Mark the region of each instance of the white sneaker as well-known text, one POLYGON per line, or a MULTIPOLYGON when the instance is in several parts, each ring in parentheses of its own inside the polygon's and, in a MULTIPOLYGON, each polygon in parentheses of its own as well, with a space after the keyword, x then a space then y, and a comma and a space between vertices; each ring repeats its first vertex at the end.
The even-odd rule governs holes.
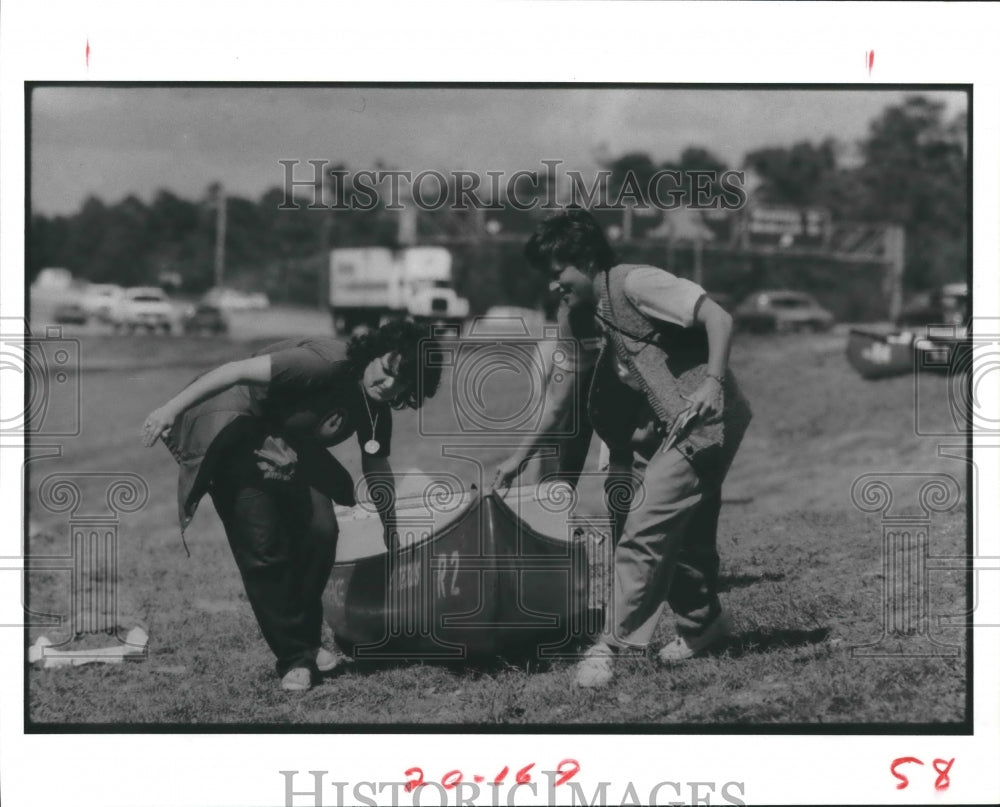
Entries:
POLYGON ((659 650, 658 657, 660 662, 668 664, 683 661, 704 654, 722 644, 731 636, 733 629, 732 618, 728 611, 723 610, 701 635, 694 637, 686 638, 679 636, 659 650))
POLYGON ((582 661, 577 664, 573 685, 584 688, 598 688, 606 686, 610 683, 614 675, 615 650, 603 642, 599 642, 587 650, 582 661))
POLYGON ((297 692, 308 691, 312 686, 312 675, 310 669, 303 667, 293 667, 285 673, 281 681, 281 687, 283 691, 297 692))
POLYGON ((337 668, 345 659, 339 654, 321 647, 317 652, 316 657, 316 666, 319 672, 324 673, 330 672, 337 668))

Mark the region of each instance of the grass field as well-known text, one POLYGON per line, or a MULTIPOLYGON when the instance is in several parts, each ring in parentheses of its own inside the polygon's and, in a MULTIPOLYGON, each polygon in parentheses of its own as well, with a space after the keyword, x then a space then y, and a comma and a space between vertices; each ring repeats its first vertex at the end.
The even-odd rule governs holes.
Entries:
MULTIPOLYGON (((955 658, 901 655, 926 646, 925 635, 893 636, 888 657, 856 658, 851 649, 881 638, 886 585, 880 513, 862 513, 851 501, 852 484, 863 474, 946 474, 959 480, 963 500, 930 520, 930 554, 961 555, 965 545, 965 462, 938 456, 938 440, 915 435, 913 377, 866 383, 845 364, 843 333, 798 337, 741 338, 731 361, 754 408, 755 419, 727 482, 720 531, 724 598, 736 618, 737 634, 724 653, 665 670, 644 658, 625 659, 615 684, 600 693, 570 689, 571 661, 531 665, 498 662, 478 667, 352 663, 305 695, 291 696, 278 691, 270 657, 247 602, 220 524, 207 498, 187 534, 193 557, 185 557, 176 522, 176 465, 162 446, 144 450, 137 435, 144 416, 201 370, 252 349, 252 326, 231 341, 145 337, 125 339, 81 332, 81 434, 63 441, 63 456, 31 461, 29 482, 30 552, 36 557, 68 554, 68 516, 39 506, 39 485, 50 473, 133 473, 146 480, 150 499, 139 511, 120 517, 117 578, 119 623, 146 625, 150 635, 149 659, 125 664, 28 672, 28 719, 37 726, 73 724, 316 724, 332 728, 374 724, 509 726, 540 724, 592 726, 788 724, 957 723, 967 717, 965 630, 940 626, 938 618, 966 611, 963 573, 931 572, 928 622, 935 641, 958 650, 955 658)), ((405 412, 394 423, 393 465, 398 470, 448 470, 468 476, 468 466, 441 457, 438 442, 419 439, 415 413, 405 412)), ((36 570, 27 576, 32 611, 67 615, 72 595, 69 573, 36 570)), ((921 415, 945 427, 950 421, 946 378, 921 378, 921 415)), ((918 512, 918 477, 893 476, 894 512, 918 512)), ((274 330, 321 330, 320 320, 290 317, 274 330)), ((71 638, 65 625, 30 629, 29 642, 43 633, 56 642, 71 638)), ((353 473, 360 468, 355 444, 351 440, 335 451, 353 473)), ((427 416, 444 417, 449 410, 448 376, 440 393, 427 416)), ((666 617, 658 629, 654 648, 673 635, 666 617)), ((72 416, 53 397, 51 422, 72 416)), ((498 450, 482 455, 487 470, 505 453, 498 450)), ((491 392, 501 408, 510 386, 491 392)), ((107 637, 87 636, 71 645, 87 646, 107 637)))

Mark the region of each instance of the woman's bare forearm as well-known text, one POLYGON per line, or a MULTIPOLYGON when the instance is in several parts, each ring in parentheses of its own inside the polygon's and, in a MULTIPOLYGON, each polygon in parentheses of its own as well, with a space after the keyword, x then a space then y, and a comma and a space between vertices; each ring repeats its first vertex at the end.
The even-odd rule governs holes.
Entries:
POLYGON ((189 408, 236 384, 266 384, 270 381, 271 365, 270 356, 264 355, 222 365, 202 375, 170 399, 167 403, 150 413, 143 426, 143 441, 147 447, 153 445, 161 436, 165 437, 169 432, 175 419, 189 408))
POLYGON ((249 359, 225 364, 201 376, 176 395, 166 405, 178 414, 220 392, 240 383, 265 384, 270 380, 270 357, 266 355, 249 359))
POLYGON ((706 299, 700 308, 698 314, 698 320, 704 325, 708 339, 708 349, 707 372, 711 375, 723 378, 727 370, 732 339, 732 318, 728 313, 712 300, 706 299))

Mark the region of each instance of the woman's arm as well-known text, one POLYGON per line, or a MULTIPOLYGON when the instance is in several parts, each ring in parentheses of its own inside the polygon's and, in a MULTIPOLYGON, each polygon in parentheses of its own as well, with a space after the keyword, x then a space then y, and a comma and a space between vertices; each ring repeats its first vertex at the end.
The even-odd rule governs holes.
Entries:
POLYGON ((563 371, 557 374, 562 376, 562 381, 555 380, 553 355, 558 345, 552 350, 542 352, 543 376, 546 380, 542 413, 537 429, 526 437, 519 447, 499 465, 492 484, 492 488, 506 488, 521 474, 527 461, 536 453, 540 446, 563 422, 572 409, 576 395, 575 385, 579 383, 578 372, 563 371))
POLYGON ((732 337, 732 316, 710 298, 706 297, 702 302, 695 319, 704 326, 708 337, 709 356, 708 361, 708 372, 713 375, 724 377, 728 366, 732 337))
POLYGON ((708 338, 708 347, 707 374, 705 380, 689 398, 693 408, 699 416, 710 417, 722 410, 722 382, 727 370, 732 338, 732 317, 715 302, 706 296, 701 302, 695 316, 696 322, 704 327, 708 338))
POLYGON ((395 509, 396 499, 395 480, 388 458, 362 454, 362 472, 367 484, 369 497, 376 508, 383 525, 383 539, 389 551, 397 551, 399 547, 399 539, 396 529, 395 509))
POLYGON ((160 437, 168 434, 176 417, 194 405, 226 389, 238 384, 268 384, 271 376, 271 357, 266 354, 242 360, 228 363, 206 373, 198 378, 163 405, 148 416, 143 426, 143 444, 148 447, 153 445, 160 437))
POLYGON ((554 433, 564 421, 567 414, 571 411, 575 394, 572 383, 576 381, 576 374, 565 374, 570 378, 559 382, 549 380, 546 386, 542 414, 537 429, 526 437, 519 447, 499 465, 492 485, 494 489, 508 487, 522 472, 526 463, 537 451, 542 443, 554 433))
POLYGON ((718 413, 723 405, 721 379, 725 378, 731 342, 732 322, 730 315, 708 296, 700 285, 653 267, 641 267, 632 271, 625 279, 625 294, 641 313, 650 318, 685 327, 703 327, 707 335, 708 343, 707 378, 688 399, 697 414, 708 417, 718 413))
POLYGON ((308 480, 309 484, 339 505, 353 507, 357 504, 353 479, 344 466, 323 446, 311 441, 305 441, 298 446, 298 470, 308 480))

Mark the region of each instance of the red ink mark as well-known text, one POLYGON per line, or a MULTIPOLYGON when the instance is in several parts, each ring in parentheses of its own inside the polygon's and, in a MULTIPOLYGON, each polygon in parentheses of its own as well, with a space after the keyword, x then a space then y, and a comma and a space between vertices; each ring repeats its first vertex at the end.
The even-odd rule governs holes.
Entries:
POLYGON ((900 780, 900 784, 895 787, 898 789, 905 789, 909 783, 907 777, 897 772, 895 767, 909 763, 915 763, 921 765, 925 764, 920 759, 912 757, 902 757, 894 760, 891 765, 891 772, 893 776, 900 780))
POLYGON ((559 786, 565 783, 579 772, 580 768, 580 764, 575 759, 563 759, 557 767, 557 772, 561 776, 555 781, 554 786, 559 786))
POLYGON ((871 76, 872 68, 873 68, 875 53, 874 55, 874 50, 867 52, 867 65, 869 76, 871 76))
MULTIPOLYGON (((559 762, 555 772, 557 776, 554 782, 554 787, 564 784, 576 775, 581 769, 580 763, 576 759, 567 758, 559 762)), ((412 792, 417 788, 425 785, 424 770, 419 767, 411 767, 404 772, 404 777, 410 777, 405 783, 405 792, 412 792)), ((444 774, 440 781, 445 790, 455 789, 464 780, 464 774, 456 768, 444 774)), ((535 768, 537 763, 530 763, 517 771, 515 778, 517 786, 532 783, 531 771, 535 768)), ((510 767, 505 765, 496 776, 491 784, 495 787, 503 783, 510 773, 510 767)), ((472 777, 476 783, 482 783, 487 780, 482 776, 477 774, 472 777)))
POLYGON ((948 789, 950 782, 949 772, 955 760, 953 758, 949 760, 935 759, 932 766, 939 775, 935 782, 935 789, 939 791, 948 789), (939 768, 939 763, 944 766, 939 768))
POLYGON ((528 784, 531 780, 530 769, 534 767, 536 763, 531 763, 518 771, 516 775, 516 780, 517 784, 528 784))
POLYGON ((404 776, 416 776, 417 778, 413 780, 407 781, 405 788, 405 792, 412 792, 415 788, 424 784, 424 775, 422 769, 418 767, 414 767, 404 771, 404 776))
POLYGON ((89 43, 89 37, 86 41, 85 55, 85 59, 87 68, 89 68, 89 59, 91 50, 89 43))

